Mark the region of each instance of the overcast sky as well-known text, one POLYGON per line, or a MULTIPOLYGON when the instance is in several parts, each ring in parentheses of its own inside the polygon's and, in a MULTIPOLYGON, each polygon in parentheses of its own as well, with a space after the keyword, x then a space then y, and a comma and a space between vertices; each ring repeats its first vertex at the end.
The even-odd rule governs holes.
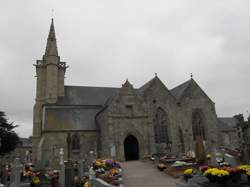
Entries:
POLYGON ((192 71, 195 79, 201 87, 215 103, 218 116, 232 116, 238 113, 246 114, 250 107, 250 0, 161 0, 81 0, 77 1, 51 0, 0 0, 0 110, 6 112, 8 119, 19 125, 18 132, 20 136, 26 137, 32 135, 32 110, 34 103, 36 82, 34 62, 41 58, 44 52, 51 19, 52 9, 54 9, 54 18, 59 54, 62 60, 67 62, 69 67, 66 73, 66 85, 75 85, 120 87, 127 77, 134 87, 139 87, 154 77, 156 71, 159 77, 166 85, 170 89, 189 79, 192 71))

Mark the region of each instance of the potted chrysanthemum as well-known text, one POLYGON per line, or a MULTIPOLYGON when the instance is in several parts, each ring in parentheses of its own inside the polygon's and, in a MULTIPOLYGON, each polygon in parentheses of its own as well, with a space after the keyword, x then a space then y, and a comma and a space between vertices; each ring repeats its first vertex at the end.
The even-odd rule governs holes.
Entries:
POLYGON ((242 173, 247 175, 248 179, 249 182, 250 180, 250 165, 242 165, 238 167, 242 172, 242 173))
POLYGON ((185 181, 187 181, 191 178, 193 177, 193 169, 191 168, 187 169, 183 172, 184 175, 183 176, 185 181))
POLYGON ((202 174, 205 176, 209 179, 210 182, 223 183, 227 182, 228 178, 229 180, 229 175, 230 175, 228 171, 222 169, 216 168, 211 168, 207 170, 202 174))

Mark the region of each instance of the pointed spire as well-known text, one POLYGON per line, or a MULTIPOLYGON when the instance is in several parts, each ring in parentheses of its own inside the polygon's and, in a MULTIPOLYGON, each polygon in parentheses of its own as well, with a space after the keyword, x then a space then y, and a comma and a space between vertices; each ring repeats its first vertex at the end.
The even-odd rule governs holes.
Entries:
POLYGON ((49 34, 47 39, 47 43, 46 47, 45 56, 51 56, 49 55, 58 56, 57 45, 55 31, 54 26, 54 22, 52 17, 51 22, 49 34))
POLYGON ((129 79, 126 79, 126 82, 121 86, 124 88, 133 88, 132 84, 127 80, 129 79))

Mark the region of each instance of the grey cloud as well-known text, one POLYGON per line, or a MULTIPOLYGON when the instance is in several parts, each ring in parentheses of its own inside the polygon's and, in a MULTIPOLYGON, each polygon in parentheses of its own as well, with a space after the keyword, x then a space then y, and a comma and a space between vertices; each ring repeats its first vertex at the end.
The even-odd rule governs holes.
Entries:
POLYGON ((250 103, 249 96, 250 90, 247 86, 250 80, 249 74, 250 44, 250 2, 246 0, 239 1, 231 0, 212 1, 198 0, 179 0, 175 1, 163 0, 151 1, 147 0, 119 1, 115 0, 99 1, 79 1, 53 0, 35 1, 31 0, 23 1, 0 1, 0 83, 1 87, 0 98, 0 110, 6 111, 10 121, 14 121, 21 126, 16 130, 23 136, 31 136, 32 118, 32 111, 35 95, 35 69, 32 65, 36 59, 41 59, 45 49, 46 40, 49 28, 51 13, 51 9, 55 8, 54 15, 59 52, 61 59, 69 63, 70 67, 66 74, 66 84, 75 85, 87 85, 120 87, 127 77, 137 88, 153 77, 156 71, 168 88, 172 88, 188 79, 192 71, 195 79, 216 104, 218 116, 231 116, 237 113, 246 113, 250 103))

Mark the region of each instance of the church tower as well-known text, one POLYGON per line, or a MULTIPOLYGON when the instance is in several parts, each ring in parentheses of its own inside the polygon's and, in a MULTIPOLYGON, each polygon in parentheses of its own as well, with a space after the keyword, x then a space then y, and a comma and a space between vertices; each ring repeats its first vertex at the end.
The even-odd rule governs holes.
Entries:
POLYGON ((65 62, 61 62, 58 53, 56 38, 54 24, 54 22, 52 18, 49 33, 47 40, 46 49, 44 54, 42 60, 37 60, 35 65, 36 69, 36 74, 37 80, 36 85, 36 96, 33 114, 33 154, 33 158, 35 162, 37 158, 37 150, 42 134, 42 126, 43 106, 46 104, 55 104, 60 96, 64 96, 64 77, 67 67, 65 62))

